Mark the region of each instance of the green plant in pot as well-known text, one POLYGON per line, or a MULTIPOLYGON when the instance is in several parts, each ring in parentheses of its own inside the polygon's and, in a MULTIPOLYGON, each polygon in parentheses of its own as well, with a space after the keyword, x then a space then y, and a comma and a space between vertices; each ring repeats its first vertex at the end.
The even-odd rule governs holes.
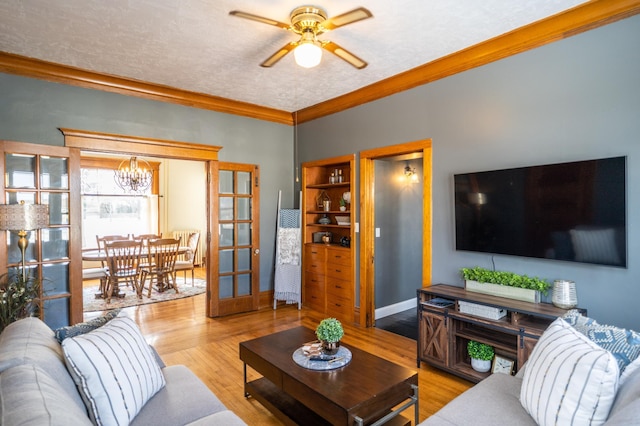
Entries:
POLYGON ((526 275, 522 275, 511 272, 501 271, 494 271, 476 266, 473 268, 461 268, 461 272, 464 279, 475 281, 482 283, 490 283, 533 290, 539 291, 547 296, 550 285, 547 281, 536 277, 529 277, 526 275))
POLYGON ((491 362, 493 358, 494 354, 494 350, 492 346, 472 340, 470 340, 467 345, 467 350, 469 355, 471 359, 471 364, 473 369, 480 372, 488 372, 491 368, 491 362))
POLYGON ((321 321, 316 329, 316 336, 322 343, 323 351, 328 354, 333 354, 337 352, 339 348, 339 343, 344 334, 344 331, 340 321, 335 318, 326 318, 321 321))
POLYGON ((346 201, 342 196, 339 201, 340 209, 340 211, 346 211, 346 201))
POLYGON ((40 293, 40 282, 36 279, 27 274, 23 275, 20 271, 16 270, 0 275, 0 332, 8 325, 20 319, 32 316, 38 316, 41 304, 40 293))

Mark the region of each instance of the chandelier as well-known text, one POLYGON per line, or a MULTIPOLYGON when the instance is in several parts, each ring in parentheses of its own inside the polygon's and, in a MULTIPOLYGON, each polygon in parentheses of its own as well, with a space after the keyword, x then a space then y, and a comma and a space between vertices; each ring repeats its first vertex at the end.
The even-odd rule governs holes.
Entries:
POLYGON ((142 159, 138 160, 135 156, 126 161, 126 159, 121 162, 115 172, 114 178, 117 185, 127 192, 142 192, 150 186, 152 182, 153 172, 149 163, 142 159))

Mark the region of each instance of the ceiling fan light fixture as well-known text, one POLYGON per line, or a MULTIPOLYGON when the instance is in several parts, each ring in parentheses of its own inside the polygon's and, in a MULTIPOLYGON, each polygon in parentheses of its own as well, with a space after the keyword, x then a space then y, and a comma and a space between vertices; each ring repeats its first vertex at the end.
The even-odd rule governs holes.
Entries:
POLYGON ((294 57, 297 64, 305 68, 312 68, 316 66, 320 63, 322 56, 322 49, 319 42, 315 39, 315 35, 312 31, 307 31, 302 34, 299 44, 294 51, 294 57))
POLYGON ((297 64, 305 68, 312 68, 316 66, 320 63, 322 55, 322 49, 317 44, 311 43, 301 43, 294 51, 294 57, 297 64))

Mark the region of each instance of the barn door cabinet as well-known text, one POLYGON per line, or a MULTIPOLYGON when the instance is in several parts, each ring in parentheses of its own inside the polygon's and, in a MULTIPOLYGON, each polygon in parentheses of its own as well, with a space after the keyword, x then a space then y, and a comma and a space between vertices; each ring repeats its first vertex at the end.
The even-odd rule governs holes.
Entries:
POLYGON ((482 380, 491 373, 481 373, 472 369, 467 351, 467 342, 473 340, 491 345, 497 355, 514 361, 516 372, 525 363, 539 338, 550 323, 568 311, 546 303, 531 303, 500 297, 468 292, 464 288, 442 284, 437 284, 417 290, 419 329, 417 351, 417 364, 419 369, 421 361, 474 382, 482 380), (442 306, 434 301, 444 299, 452 302, 447 306, 442 306))

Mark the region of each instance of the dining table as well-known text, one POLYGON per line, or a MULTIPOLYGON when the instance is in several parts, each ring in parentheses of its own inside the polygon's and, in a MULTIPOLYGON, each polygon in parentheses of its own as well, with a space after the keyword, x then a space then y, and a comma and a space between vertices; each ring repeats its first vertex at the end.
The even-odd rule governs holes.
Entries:
MULTIPOLYGON (((95 249, 93 250, 84 250, 82 253, 82 260, 85 261, 106 262, 107 258, 105 251, 100 249, 95 249)), ((178 246, 178 255, 182 255, 186 253, 191 249, 187 246, 178 246)), ((148 247, 143 247, 140 253, 140 259, 148 257, 148 247)), ((167 288, 163 282, 159 283, 158 291, 163 291, 167 288)), ((116 297, 122 297, 125 295, 119 292, 119 288, 115 288, 116 297)), ((107 295, 98 292, 95 296, 97 298, 103 298, 107 295)))

